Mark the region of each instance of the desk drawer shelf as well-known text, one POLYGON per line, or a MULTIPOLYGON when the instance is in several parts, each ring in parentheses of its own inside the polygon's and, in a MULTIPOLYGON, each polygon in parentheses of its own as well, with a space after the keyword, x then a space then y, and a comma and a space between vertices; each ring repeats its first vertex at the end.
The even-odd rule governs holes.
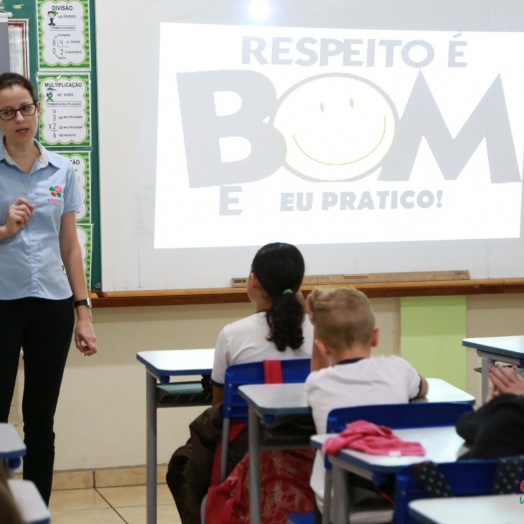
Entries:
POLYGON ((200 406, 210 406, 212 399, 212 392, 203 388, 200 382, 181 382, 169 384, 161 384, 157 385, 157 407, 177 407, 200 406))

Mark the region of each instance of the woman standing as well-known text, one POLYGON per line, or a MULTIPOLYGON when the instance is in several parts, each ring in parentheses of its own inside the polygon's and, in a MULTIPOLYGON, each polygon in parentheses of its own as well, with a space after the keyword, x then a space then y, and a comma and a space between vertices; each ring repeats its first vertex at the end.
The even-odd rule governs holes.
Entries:
POLYGON ((73 331, 77 348, 86 356, 96 353, 96 339, 91 321, 90 301, 87 294, 81 251, 77 238, 75 211, 83 206, 73 169, 68 159, 46 150, 34 139, 37 129, 40 104, 35 96, 32 84, 24 77, 14 73, 0 74, 0 128, 5 135, 0 145, 0 422, 7 422, 16 377, 21 347, 24 352, 25 381, 22 408, 27 452, 24 462, 24 478, 34 482, 47 504, 51 493, 54 456, 54 441, 53 422, 65 365, 73 331), (77 311, 77 320, 75 329, 73 304, 77 311))

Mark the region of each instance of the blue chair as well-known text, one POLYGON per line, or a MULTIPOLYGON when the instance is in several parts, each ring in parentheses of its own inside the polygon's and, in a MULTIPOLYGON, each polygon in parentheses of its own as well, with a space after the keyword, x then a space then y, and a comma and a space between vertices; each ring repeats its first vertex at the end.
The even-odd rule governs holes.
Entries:
POLYGON ((369 405, 334 409, 329 413, 327 423, 327 433, 337 433, 345 429, 347 424, 360 420, 365 420, 374 424, 386 426, 393 429, 436 427, 455 425, 458 418, 464 413, 472 411, 473 407, 466 403, 454 403, 450 402, 434 403, 414 403, 383 405, 369 405))
MULTIPOLYGON (((392 429, 419 428, 428 427, 454 426, 458 418, 464 413, 472 411, 473 407, 466 403, 407 403, 405 404, 373 405, 359 406, 333 409, 328 415, 327 424, 327 433, 338 433, 344 430, 347 424, 360 420, 365 420, 374 424, 386 426, 392 429)), ((331 464, 326 456, 324 461, 325 469, 323 524, 328 524, 331 511, 332 469, 331 464)), ((382 475, 374 475, 373 482, 380 485, 385 482, 386 477, 382 475)))
MULTIPOLYGON (((499 460, 465 460, 456 462, 438 464, 439 469, 444 476, 454 496, 478 496, 492 494, 493 486, 499 460)), ((429 498, 427 493, 418 486, 416 472, 412 466, 403 468, 396 476, 396 486, 394 524, 409 524, 417 522, 409 514, 408 503, 417 499, 429 498)), ((520 482, 524 481, 524 467, 520 473, 520 482)), ((515 492, 519 492, 518 485, 515 492)))
MULTIPOLYGON (((224 421, 223 426, 221 462, 221 470, 220 481, 225 479, 227 459, 227 446, 229 435, 231 419, 246 423, 248 419, 248 406, 245 400, 241 398, 238 392, 238 388, 243 385, 256 384, 264 384, 265 380, 263 363, 261 361, 232 365, 227 368, 225 375, 224 394, 222 412, 224 421)), ((305 381, 310 372, 311 361, 308 357, 303 359, 291 359, 281 360, 282 378, 284 383, 301 383, 305 381)))

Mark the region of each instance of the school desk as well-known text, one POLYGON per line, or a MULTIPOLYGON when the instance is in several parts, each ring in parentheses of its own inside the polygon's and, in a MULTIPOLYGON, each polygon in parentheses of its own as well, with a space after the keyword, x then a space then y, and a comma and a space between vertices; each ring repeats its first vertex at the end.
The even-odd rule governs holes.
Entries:
POLYGON ((21 458, 26 455, 26 447, 14 426, 10 424, 0 423, 0 467, 4 468, 9 479, 13 477, 13 470, 19 466, 21 458))
POLYGON ((195 381, 170 384, 170 377, 177 376, 210 375, 213 365, 214 349, 195 349, 193 350, 169 350, 147 351, 137 353, 137 359, 146 367, 146 459, 147 493, 146 497, 147 513, 147 524, 156 524, 157 518, 157 407, 208 406, 211 404, 211 393, 203 390, 200 382, 195 381))
POLYGON ((524 497, 516 494, 509 495, 496 495, 469 497, 458 497, 435 499, 425 499, 409 502, 409 514, 421 524, 455 524, 459 523, 466 524, 493 524, 497 523, 510 524, 521 524, 524 520, 524 504, 519 503, 524 497))
MULTIPOLYGON (((429 460, 438 463, 455 461, 468 450, 463 446, 464 440, 456 434, 454 426, 418 428, 394 430, 394 434, 406 441, 413 441, 420 442, 427 452, 424 456, 408 456, 394 457, 368 454, 361 452, 345 449, 334 455, 329 455, 329 460, 332 465, 333 493, 334 524, 347 524, 350 511, 349 484, 346 472, 351 472, 369 480, 373 479, 374 474, 391 475, 396 473, 403 467, 429 460)), ((323 442, 334 435, 316 435, 311 438, 311 443, 314 448, 321 449, 323 442)))
POLYGON ((48 524, 50 521, 50 513, 39 492, 33 482, 22 480, 8 480, 8 485, 22 517, 24 524, 48 524))
MULTIPOLYGON (((260 524, 261 491, 260 480, 260 452, 263 447, 261 441, 265 426, 273 424, 276 416, 281 418, 302 417, 311 417, 311 408, 308 406, 304 383, 291 383, 287 384, 274 384, 248 385, 239 387, 239 395, 248 402, 249 412, 248 428, 249 436, 249 464, 250 494, 250 524, 260 524)), ((474 404, 476 398, 440 379, 428 378, 429 393, 426 398, 417 400, 414 402, 465 402, 474 404)), ((277 449, 282 446, 271 446, 272 449, 277 449)))
POLYGON ((489 387, 488 382, 488 374, 489 366, 496 361, 517 365, 519 367, 524 367, 524 336, 505 336, 499 337, 467 338, 462 341, 463 346, 470 347, 476 349, 478 355, 482 360, 482 403, 486 401, 489 387))

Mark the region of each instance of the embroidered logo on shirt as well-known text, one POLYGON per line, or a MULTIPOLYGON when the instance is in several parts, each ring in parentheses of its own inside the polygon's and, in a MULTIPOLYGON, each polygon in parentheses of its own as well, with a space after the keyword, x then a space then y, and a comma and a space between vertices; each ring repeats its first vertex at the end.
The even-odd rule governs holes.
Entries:
POLYGON ((49 198, 47 203, 51 203, 64 204, 64 200, 62 199, 63 193, 63 188, 57 185, 49 187, 50 195, 55 198, 49 198))
POLYGON ((61 198, 62 196, 63 190, 59 185, 50 187, 49 190, 50 192, 53 197, 57 197, 61 198))

